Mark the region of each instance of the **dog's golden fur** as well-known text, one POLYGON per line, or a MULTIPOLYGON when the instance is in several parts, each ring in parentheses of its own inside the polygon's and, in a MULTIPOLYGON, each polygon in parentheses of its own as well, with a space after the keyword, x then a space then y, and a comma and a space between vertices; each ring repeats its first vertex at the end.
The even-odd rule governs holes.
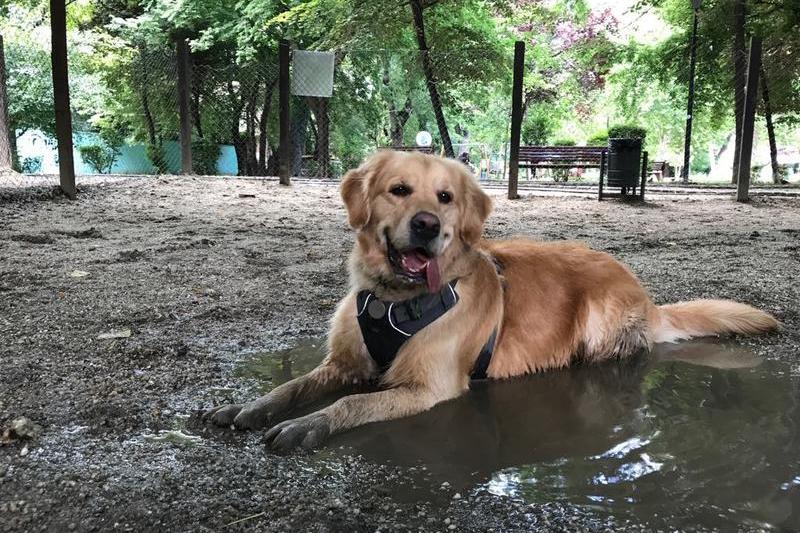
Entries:
POLYGON ((498 334, 488 374, 490 378, 503 378, 568 366, 575 361, 598 361, 614 357, 625 357, 659 342, 728 333, 756 334, 779 326, 772 316, 741 303, 718 300, 702 300, 656 307, 631 271, 605 253, 594 251, 579 243, 545 243, 522 239, 499 241, 481 240, 482 228, 492 204, 463 164, 424 154, 381 151, 344 177, 341 189, 350 224, 357 233, 350 263, 351 290, 339 305, 331 323, 327 357, 317 369, 248 404, 227 406, 209 412, 214 423, 249 428, 264 427, 291 407, 314 400, 325 393, 354 382, 379 378, 383 391, 348 396, 313 414, 279 424, 267 433, 267 440, 276 448, 317 445, 329 434, 369 422, 411 415, 466 391, 470 372, 481 348, 495 329, 498 334), (356 317, 355 294, 367 289, 386 301, 403 301, 427 291, 426 285, 398 277, 387 258, 387 246, 407 243, 409 220, 422 210, 438 216, 442 229, 434 247, 442 282, 458 279, 459 304, 404 343, 388 371, 380 375, 364 344, 356 317), (400 183, 412 192, 400 197, 390 191, 400 183), (453 199, 445 204, 438 199, 446 191, 453 199))

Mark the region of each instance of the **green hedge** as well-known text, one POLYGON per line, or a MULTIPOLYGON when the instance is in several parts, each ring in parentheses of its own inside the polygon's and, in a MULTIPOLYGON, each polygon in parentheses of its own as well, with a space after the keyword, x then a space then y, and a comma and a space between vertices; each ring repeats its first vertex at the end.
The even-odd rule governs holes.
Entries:
POLYGON ((609 136, 608 132, 600 132, 588 138, 586 142, 586 146, 607 146, 609 136))
POLYGON ((644 142, 647 132, 644 128, 634 125, 626 124, 628 125, 615 125, 608 129, 608 138, 627 138, 640 139, 644 142))

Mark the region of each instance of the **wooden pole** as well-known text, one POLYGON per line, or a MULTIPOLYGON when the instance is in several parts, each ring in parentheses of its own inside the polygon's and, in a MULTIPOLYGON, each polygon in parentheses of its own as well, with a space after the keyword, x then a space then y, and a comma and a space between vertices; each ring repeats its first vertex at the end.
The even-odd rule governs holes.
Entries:
POLYGON ((55 124, 59 162, 60 185, 62 190, 69 199, 76 199, 75 173, 73 155, 72 129, 68 74, 66 19, 66 4, 64 0, 50 0, 51 16, 51 57, 54 100, 55 124))
POLYGON ((739 153, 737 184, 737 202, 749 202, 749 190, 751 170, 751 161, 753 142, 756 106, 759 87, 759 77, 761 66, 762 41, 760 37, 751 37, 750 46, 742 123, 741 141, 739 153))
POLYGON ((519 199, 518 190, 519 153, 521 134, 522 112, 522 93, 524 69, 525 42, 521 41, 516 41, 514 49, 514 60, 512 90, 512 102, 511 123, 509 164, 508 195, 509 199, 519 199))
POLYGON ((289 70, 290 52, 289 43, 286 39, 279 42, 279 134, 280 138, 279 145, 279 183, 282 185, 290 185, 291 153, 290 114, 290 101, 289 70))
POLYGON ((182 174, 193 174, 191 138, 192 134, 192 124, 190 104, 191 100, 191 61, 188 43, 187 39, 178 39, 176 47, 177 56, 178 92, 180 131, 181 171, 182 174))

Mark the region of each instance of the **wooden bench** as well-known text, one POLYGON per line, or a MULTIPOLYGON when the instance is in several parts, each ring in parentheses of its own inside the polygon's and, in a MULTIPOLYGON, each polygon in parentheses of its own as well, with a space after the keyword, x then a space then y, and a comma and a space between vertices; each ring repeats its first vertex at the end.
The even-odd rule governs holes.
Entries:
POLYGON ((664 179, 662 178, 672 177, 671 172, 671 168, 667 161, 652 161, 648 175, 654 177, 659 183, 664 179))
POLYGON ((601 179, 604 171, 604 163, 607 151, 607 147, 565 146, 520 146, 519 167, 533 169, 535 178, 535 170, 539 168, 559 169, 582 168, 597 168, 601 170, 601 179))
MULTIPOLYGON (((628 187, 623 187, 619 194, 604 193, 604 180, 607 172, 608 148, 604 146, 599 147, 583 146, 519 146, 519 168, 532 168, 535 174, 535 169, 540 168, 560 169, 581 168, 596 168, 600 169, 598 200, 602 200, 605 197, 631 198, 628 187)), ((644 201, 644 192, 645 172, 643 172, 639 195, 640 199, 644 201)), ((644 151, 644 166, 643 171, 646 169, 647 155, 644 151)), ((633 197, 636 197, 636 186, 632 187, 633 197)))

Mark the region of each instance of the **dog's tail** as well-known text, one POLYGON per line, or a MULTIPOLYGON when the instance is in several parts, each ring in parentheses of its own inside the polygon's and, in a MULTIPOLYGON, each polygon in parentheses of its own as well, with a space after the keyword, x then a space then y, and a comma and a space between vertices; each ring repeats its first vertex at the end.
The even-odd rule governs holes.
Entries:
POLYGON ((726 300, 696 300, 654 307, 649 319, 649 332, 650 341, 655 343, 670 342, 697 337, 726 334, 736 334, 753 335, 778 329, 781 325, 773 316, 748 305, 726 300))

